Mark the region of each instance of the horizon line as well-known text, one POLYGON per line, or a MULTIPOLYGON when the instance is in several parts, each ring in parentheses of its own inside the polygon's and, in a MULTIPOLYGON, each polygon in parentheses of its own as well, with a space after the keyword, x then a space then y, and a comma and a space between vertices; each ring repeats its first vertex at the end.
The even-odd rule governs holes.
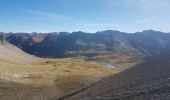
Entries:
POLYGON ((147 29, 149 30, 145 30, 133 32, 127 32, 116 30, 105 30, 92 32, 78 31, 70 31, 72 32, 68 31, 53 31, 49 32, 51 31, 47 32, 40 32, 36 31, 28 32, 21 32, 23 31, 19 32, 20 31, 16 32, 8 31, 10 32, 4 32, 0 31, 0 33, 15 33, 13 34, 22 33, 27 33, 31 34, 36 33, 40 34, 51 33, 63 33, 61 32, 72 33, 78 32, 89 33, 94 34, 100 32, 109 31, 113 31, 123 33, 135 33, 147 31, 152 31, 166 33, 170 33, 170 32, 160 31, 159 31, 152 29, 147 29))

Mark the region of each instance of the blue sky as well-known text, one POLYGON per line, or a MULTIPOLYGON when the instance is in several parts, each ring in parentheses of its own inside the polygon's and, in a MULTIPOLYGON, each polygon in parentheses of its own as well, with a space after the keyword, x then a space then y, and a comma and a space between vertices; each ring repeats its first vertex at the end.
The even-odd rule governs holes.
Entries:
POLYGON ((105 30, 109 29, 110 30, 117 30, 125 32, 135 32, 150 29, 166 32, 170 32, 170 15, 169 11, 170 7, 170 0, 0 0, 0 31, 9 32, 50 32, 69 31, 67 32, 78 31, 93 32, 105 30))

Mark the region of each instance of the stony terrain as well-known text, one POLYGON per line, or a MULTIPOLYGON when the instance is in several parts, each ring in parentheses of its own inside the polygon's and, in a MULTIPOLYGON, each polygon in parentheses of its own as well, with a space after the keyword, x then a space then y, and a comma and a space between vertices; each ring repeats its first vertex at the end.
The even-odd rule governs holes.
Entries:
POLYGON ((169 100, 170 98, 170 60, 169 62, 170 57, 170 53, 169 52, 153 57, 149 58, 145 61, 135 66, 117 74, 107 78, 99 82, 99 83, 92 87, 79 93, 67 98, 69 100, 169 100))

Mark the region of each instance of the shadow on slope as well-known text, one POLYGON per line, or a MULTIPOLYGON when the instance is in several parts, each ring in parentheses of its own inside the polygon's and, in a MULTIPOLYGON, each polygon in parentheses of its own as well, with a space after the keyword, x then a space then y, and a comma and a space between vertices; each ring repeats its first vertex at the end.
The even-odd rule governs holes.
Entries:
POLYGON ((122 100, 169 100, 170 98, 170 53, 164 53, 164 54, 149 58, 145 61, 125 71, 103 80, 99 83, 83 92, 80 93, 69 98, 69 99, 76 100, 122 100))

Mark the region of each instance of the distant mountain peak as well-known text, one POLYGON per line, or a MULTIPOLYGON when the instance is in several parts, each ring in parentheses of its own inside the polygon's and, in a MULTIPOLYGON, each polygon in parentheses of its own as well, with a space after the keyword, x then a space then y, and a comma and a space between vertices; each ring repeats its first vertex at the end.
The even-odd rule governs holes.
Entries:
POLYGON ((145 30, 141 32, 144 34, 154 34, 152 33, 156 34, 154 33, 160 33, 160 34, 164 32, 156 31, 151 29, 149 30, 145 30))
POLYGON ((106 30, 104 31, 96 32, 96 34, 105 34, 109 35, 118 34, 122 33, 122 32, 114 30, 106 30))

